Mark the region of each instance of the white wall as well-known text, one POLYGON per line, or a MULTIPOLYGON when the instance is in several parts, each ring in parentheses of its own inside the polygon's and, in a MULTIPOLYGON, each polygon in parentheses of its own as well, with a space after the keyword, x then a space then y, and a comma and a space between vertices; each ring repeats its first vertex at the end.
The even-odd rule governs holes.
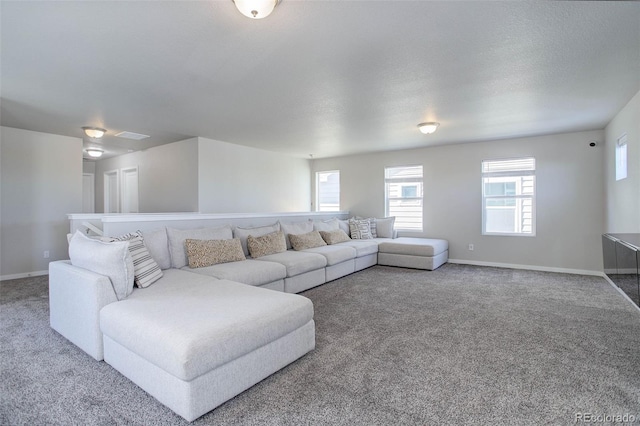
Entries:
POLYGON ((149 149, 102 160, 96 162, 95 176, 96 188, 95 194, 96 202, 96 212, 104 212, 104 173, 108 171, 130 167, 138 166, 139 196, 139 212, 144 213, 169 212, 198 212, 198 142, 196 138, 186 140, 155 147, 149 149))
POLYGON ((602 271, 602 261, 600 237, 604 227, 604 207, 603 143, 591 149, 587 144, 592 140, 604 141, 604 131, 591 131, 547 136, 455 145, 314 160, 312 164, 312 177, 316 171, 341 170, 341 210, 350 210, 353 215, 382 217, 384 213, 384 166, 424 165, 424 232, 418 235, 447 239, 450 245, 450 258, 471 262, 536 266, 545 268, 584 271, 602 271), (536 159, 537 236, 531 237, 481 236, 481 163, 483 159, 506 158, 533 155, 536 159), (475 251, 468 251, 468 243, 474 243, 475 251))
POLYGON ((605 129, 606 140, 605 149, 606 209, 606 232, 619 233, 640 233, 640 91, 629 102, 612 120, 605 129), (615 153, 618 138, 625 133, 627 134, 628 164, 628 177, 619 181, 615 180, 615 153))
POLYGON ((0 276, 4 279, 47 271, 49 261, 68 258, 68 248, 66 236, 70 227, 66 213, 81 211, 82 205, 82 139, 23 130, 5 127, 0 127, 0 234, 0 276), (42 256, 45 250, 50 251, 50 258, 46 259, 42 256))
POLYGON ((203 213, 233 213, 280 212, 302 212, 310 210, 310 160, 292 157, 282 154, 228 143, 204 138, 198 138, 199 209, 203 213))

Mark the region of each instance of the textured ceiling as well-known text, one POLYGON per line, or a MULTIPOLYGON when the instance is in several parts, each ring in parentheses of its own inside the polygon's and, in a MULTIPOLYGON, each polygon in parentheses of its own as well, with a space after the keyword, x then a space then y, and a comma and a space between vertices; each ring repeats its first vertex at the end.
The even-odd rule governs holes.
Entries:
POLYGON ((111 155, 198 136, 302 156, 320 157, 603 128, 640 88, 640 2, 328 1, 283 0, 269 18, 251 21, 236 10, 231 0, 211 1, 1 1, 1 125, 79 137, 83 125, 103 126, 109 131, 101 146, 111 155), (442 125, 434 135, 421 135, 415 126, 422 121, 438 121, 442 125), (122 130, 152 135, 144 141, 128 141, 112 136, 122 130))

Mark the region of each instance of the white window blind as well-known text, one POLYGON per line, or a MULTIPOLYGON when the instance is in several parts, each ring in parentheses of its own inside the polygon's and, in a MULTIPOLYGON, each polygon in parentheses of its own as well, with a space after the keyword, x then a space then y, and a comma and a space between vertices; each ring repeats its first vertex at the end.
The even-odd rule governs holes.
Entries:
POLYGON ((401 166, 399 167, 389 167, 385 168, 385 212, 386 216, 395 216, 395 229, 414 231, 423 231, 423 166, 401 166))
POLYGON ((332 171, 324 171, 316 173, 316 211, 340 211, 340 172, 336 170, 332 171))
POLYGON ((535 235, 535 158, 528 157, 523 158, 492 160, 482 160, 482 183, 483 205, 482 210, 484 235, 535 235))

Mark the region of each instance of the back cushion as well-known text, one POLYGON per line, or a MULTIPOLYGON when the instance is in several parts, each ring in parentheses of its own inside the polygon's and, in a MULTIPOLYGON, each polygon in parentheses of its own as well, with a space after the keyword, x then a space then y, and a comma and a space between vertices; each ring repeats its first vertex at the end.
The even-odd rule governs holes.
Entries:
POLYGON ((106 242, 90 238, 86 236, 80 231, 76 231, 69 244, 69 254, 72 265, 89 270, 102 275, 107 276, 110 280, 115 293, 118 300, 122 300, 132 293, 134 282, 134 269, 133 260, 129 248, 129 242, 125 241, 121 242, 106 242))
POLYGON ((171 268, 171 258, 167 236, 167 232, 165 228, 161 228, 156 230, 145 232, 142 234, 144 241, 144 243, 153 259, 158 263, 159 267, 163 270, 171 268))
POLYGON ((333 219, 322 221, 314 221, 313 224, 313 230, 320 231, 330 232, 333 231, 340 229, 339 226, 339 220, 336 218, 331 218, 333 219))
POLYGON ((207 240, 221 240, 234 238, 231 228, 229 225, 218 228, 205 228, 181 230, 167 227, 166 229, 169 242, 169 250, 171 257, 171 264, 173 268, 182 268, 188 264, 186 249, 185 244, 186 239, 207 240))

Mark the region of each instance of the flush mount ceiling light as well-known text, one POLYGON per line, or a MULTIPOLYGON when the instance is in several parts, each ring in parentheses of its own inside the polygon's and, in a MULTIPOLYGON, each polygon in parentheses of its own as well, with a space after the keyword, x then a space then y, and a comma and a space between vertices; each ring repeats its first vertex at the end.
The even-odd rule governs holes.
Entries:
POLYGON ((434 122, 427 122, 423 123, 417 124, 420 131, 424 134, 429 134, 434 133, 437 129, 440 123, 434 122))
POLYGON ((252 19, 261 19, 266 17, 271 14, 271 13, 281 0, 232 0, 239 11, 244 15, 252 19))
POLYGON ((94 158, 98 158, 102 156, 104 152, 103 150, 92 148, 90 148, 86 150, 86 151, 89 156, 94 158))
POLYGON ((101 128, 95 127, 84 126, 82 128, 84 132, 88 137, 93 138, 95 139, 100 138, 107 132, 106 130, 101 128))

